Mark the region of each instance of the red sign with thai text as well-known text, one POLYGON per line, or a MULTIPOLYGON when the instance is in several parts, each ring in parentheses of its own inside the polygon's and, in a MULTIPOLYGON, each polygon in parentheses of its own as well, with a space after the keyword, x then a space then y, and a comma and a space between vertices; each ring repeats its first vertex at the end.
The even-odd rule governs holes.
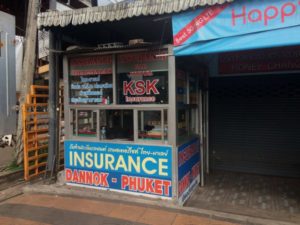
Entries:
POLYGON ((295 71, 300 70, 300 46, 296 46, 294 47, 289 47, 269 49, 257 50, 244 51, 228 53, 223 53, 219 55, 219 75, 238 74, 264 73, 272 72, 289 71, 295 71))

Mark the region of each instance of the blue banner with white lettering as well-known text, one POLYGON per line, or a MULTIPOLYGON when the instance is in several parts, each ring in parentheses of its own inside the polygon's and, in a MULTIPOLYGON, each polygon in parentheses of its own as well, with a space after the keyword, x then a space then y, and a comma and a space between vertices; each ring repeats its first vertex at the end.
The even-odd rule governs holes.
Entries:
POLYGON ((232 3, 228 3, 204 8, 190 12, 179 14, 172 17, 174 46, 177 46, 189 44, 200 41, 205 41, 253 33, 291 27, 300 25, 300 1, 296 0, 251 0, 243 1, 239 0, 232 3))
POLYGON ((172 197, 172 146, 155 146, 127 144, 119 144, 107 143, 91 142, 73 141, 69 140, 65 142, 65 171, 66 181, 68 184, 84 186, 96 188, 101 188, 132 192, 141 194, 145 194, 168 198, 172 197))

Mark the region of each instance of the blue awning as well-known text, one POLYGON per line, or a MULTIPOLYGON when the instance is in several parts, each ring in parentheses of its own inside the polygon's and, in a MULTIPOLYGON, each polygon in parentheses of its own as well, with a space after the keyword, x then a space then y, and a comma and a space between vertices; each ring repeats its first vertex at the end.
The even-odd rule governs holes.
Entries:
POLYGON ((226 52, 235 51, 255 49, 276 47, 285 46, 300 45, 300 25, 292 27, 274 30, 256 33, 241 35, 240 36, 228 37, 210 41, 201 41, 190 44, 174 47, 174 52, 175 56, 182 56, 195 55, 226 52))

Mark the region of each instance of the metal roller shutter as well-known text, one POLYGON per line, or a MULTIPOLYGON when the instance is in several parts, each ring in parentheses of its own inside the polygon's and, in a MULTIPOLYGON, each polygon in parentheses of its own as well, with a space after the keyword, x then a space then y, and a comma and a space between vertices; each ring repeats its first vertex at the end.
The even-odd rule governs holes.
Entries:
POLYGON ((210 79, 210 149, 211 161, 213 169, 217 169, 281 176, 300 177, 300 75, 273 75, 245 76, 214 78, 210 79))

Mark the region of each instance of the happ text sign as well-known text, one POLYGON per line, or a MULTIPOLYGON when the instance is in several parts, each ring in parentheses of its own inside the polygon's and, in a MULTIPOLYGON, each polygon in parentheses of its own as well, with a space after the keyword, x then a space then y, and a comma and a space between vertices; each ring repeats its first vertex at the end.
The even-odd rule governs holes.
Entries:
POLYGON ((221 5, 217 5, 206 8, 202 8, 198 10, 173 16, 172 20, 173 24, 173 33, 174 45, 176 46, 193 43, 199 41, 204 41, 233 36, 284 28, 300 25, 300 0, 248 0, 246 1, 238 1, 221 5))

